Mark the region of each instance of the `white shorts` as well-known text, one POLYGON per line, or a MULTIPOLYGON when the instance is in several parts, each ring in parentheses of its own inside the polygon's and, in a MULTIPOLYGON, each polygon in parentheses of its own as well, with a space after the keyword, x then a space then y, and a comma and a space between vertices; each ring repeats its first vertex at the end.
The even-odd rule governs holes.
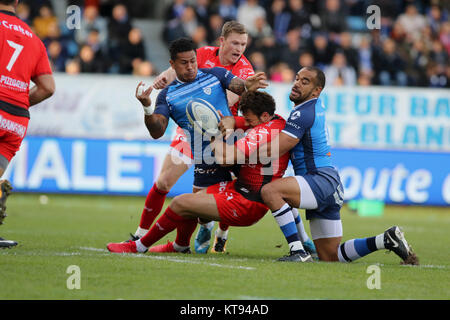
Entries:
POLYGON ((318 207, 317 201, 307 181, 301 176, 294 176, 296 179, 300 189, 300 204, 299 208, 312 210, 313 209, 317 209, 318 207))
POLYGON ((330 220, 324 219, 314 218, 310 220, 310 227, 311 235, 313 240, 325 238, 331 238, 342 237, 343 233, 342 224, 341 220, 330 220))

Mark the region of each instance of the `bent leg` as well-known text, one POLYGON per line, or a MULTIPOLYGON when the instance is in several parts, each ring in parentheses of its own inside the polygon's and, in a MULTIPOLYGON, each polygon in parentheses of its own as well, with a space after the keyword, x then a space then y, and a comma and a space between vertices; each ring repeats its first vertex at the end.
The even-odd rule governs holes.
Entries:
POLYGON ((188 165, 180 161, 175 161, 174 156, 169 152, 165 157, 161 171, 155 183, 147 195, 144 207, 141 216, 140 223, 135 235, 140 237, 145 234, 153 223, 155 218, 159 215, 164 205, 167 194, 180 177, 189 169, 188 165))
POLYGON ((204 219, 209 220, 220 221, 220 217, 215 198, 213 194, 207 194, 205 189, 201 191, 194 194, 185 194, 178 196, 171 202, 170 206, 174 212, 184 217, 195 218, 195 217, 204 219))
POLYGON ((342 224, 341 220, 331 220, 315 218, 310 220, 310 226, 312 238, 315 244, 319 259, 319 260, 324 261, 339 261, 338 254, 338 248, 340 244, 342 237, 342 224))
POLYGON ((270 208, 275 219, 287 241, 291 255, 296 253, 304 249, 300 239, 292 209, 292 207, 300 207, 300 199, 301 191, 298 183, 296 177, 288 177, 286 178, 278 179, 264 186, 261 191, 262 198, 266 205, 270 208))

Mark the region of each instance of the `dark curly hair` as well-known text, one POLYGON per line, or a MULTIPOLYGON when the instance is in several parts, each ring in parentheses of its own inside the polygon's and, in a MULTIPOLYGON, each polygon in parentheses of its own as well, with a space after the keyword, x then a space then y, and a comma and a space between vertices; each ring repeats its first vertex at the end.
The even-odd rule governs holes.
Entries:
POLYGON ((247 111, 252 111, 252 113, 259 117, 265 112, 272 116, 275 111, 275 101, 273 97, 269 94, 265 92, 261 91, 249 91, 242 94, 240 101, 240 108, 243 113, 247 111))
POLYGON ((175 40, 171 42, 169 48, 170 56, 171 60, 176 60, 177 56, 178 53, 190 51, 195 51, 196 49, 196 45, 193 41, 192 39, 183 37, 185 38, 180 38, 175 40))

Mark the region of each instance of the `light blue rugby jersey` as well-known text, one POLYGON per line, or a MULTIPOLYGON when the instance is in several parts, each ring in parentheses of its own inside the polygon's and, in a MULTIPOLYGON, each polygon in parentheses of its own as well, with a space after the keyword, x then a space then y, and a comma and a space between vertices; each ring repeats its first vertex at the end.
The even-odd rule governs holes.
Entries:
POLYGON ((330 148, 328 140, 328 130, 325 117, 325 108, 320 98, 317 98, 306 101, 299 105, 294 107, 287 121, 283 132, 295 138, 300 139, 299 143, 291 150, 291 160, 294 169, 295 175, 303 175, 316 172, 318 168, 327 167, 333 167, 331 159, 330 148))
MULTIPOLYGON (((232 116, 228 103, 226 95, 226 91, 232 79, 237 77, 226 69, 219 67, 199 69, 195 80, 191 82, 183 82, 176 80, 160 92, 157 97, 156 106, 154 113, 163 115, 167 118, 172 118, 181 128, 187 130, 193 138, 194 136, 194 130, 186 115, 186 106, 188 102, 195 98, 200 98, 205 100, 212 104, 218 111, 220 110, 224 116, 232 116)), ((203 144, 203 149, 210 143, 208 142, 203 144)), ((194 142, 192 137, 191 142, 192 151, 193 147, 194 142)))

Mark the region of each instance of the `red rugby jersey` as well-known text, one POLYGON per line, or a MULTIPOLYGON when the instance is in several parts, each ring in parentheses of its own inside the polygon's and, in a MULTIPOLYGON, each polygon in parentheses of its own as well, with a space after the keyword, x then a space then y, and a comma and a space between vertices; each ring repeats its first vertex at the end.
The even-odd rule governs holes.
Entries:
POLYGON ((21 108, 29 109, 29 94, 30 80, 40 75, 52 73, 45 46, 42 42, 31 30, 28 25, 19 19, 14 13, 6 11, 0 11, 0 100, 21 108))
MULTIPOLYGON (((219 54, 219 47, 209 46, 205 46, 197 49, 197 58, 198 68, 205 68, 222 67, 232 72, 231 73, 244 80, 251 76, 255 74, 255 73, 251 64, 243 54, 237 63, 228 66, 224 66, 220 63, 219 54)), ((230 108, 233 115, 237 115, 238 106, 238 102, 230 108)))
MULTIPOLYGON (((261 187, 275 179, 281 178, 284 174, 289 162, 289 151, 286 154, 271 163, 264 165, 259 162, 255 163, 247 163, 241 166, 236 185, 237 190, 244 188, 248 190, 248 198, 252 199, 255 194, 258 198, 261 187)), ((271 121, 259 125, 251 129, 245 137, 237 141, 236 145, 238 149, 245 154, 247 160, 255 162, 256 156, 260 146, 266 143, 269 143, 284 129, 286 121, 281 116, 275 115, 271 121)))

